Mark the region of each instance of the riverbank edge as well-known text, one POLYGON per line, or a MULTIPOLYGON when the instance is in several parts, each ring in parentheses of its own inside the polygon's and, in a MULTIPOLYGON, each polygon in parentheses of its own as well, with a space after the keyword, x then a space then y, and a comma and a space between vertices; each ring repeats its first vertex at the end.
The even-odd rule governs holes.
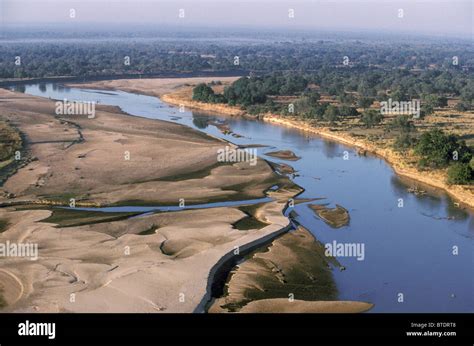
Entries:
MULTIPOLYGON (((239 254, 245 254, 269 243, 279 236, 293 229, 290 217, 285 217, 284 213, 289 204, 286 203, 280 207, 277 206, 275 212, 262 215, 273 220, 265 227, 250 235, 248 239, 243 238, 241 243, 237 244, 239 249, 239 254)), ((234 248, 225 250, 218 254, 218 260, 210 267, 209 271, 206 275, 206 280, 199 289, 202 292, 197 292, 199 297, 197 300, 192 312, 207 312, 206 306, 212 299, 212 292, 211 288, 214 283, 217 274, 228 261, 232 261, 235 257, 235 246, 234 248)), ((9 201, 0 203, 0 208, 6 208, 21 205, 26 205, 31 204, 49 206, 66 206, 63 203, 45 200, 38 200, 9 201)), ((293 193, 288 193, 285 199, 294 198, 305 190, 296 184, 294 185, 299 189, 293 193)), ((106 204, 102 205, 94 203, 83 203, 79 202, 76 206, 89 207, 103 207, 110 206, 106 204)), ((210 135, 209 136, 234 148, 239 147, 233 143, 221 138, 210 135)), ((119 114, 131 116, 131 115, 120 109, 119 114)), ((276 174, 272 166, 267 163, 270 168, 276 174)), ((281 202, 276 201, 268 202, 280 204, 281 202)), ((263 193, 267 196, 268 189, 263 193)))
MULTIPOLYGON (((211 288, 219 271, 227 264, 235 259, 235 249, 228 252, 221 257, 214 265, 209 272, 206 289, 206 293, 201 300, 193 312, 196 313, 206 313, 210 304, 213 300, 211 288)), ((269 243, 279 236, 286 233, 292 229, 292 224, 288 218, 288 224, 284 227, 274 231, 255 240, 245 244, 239 247, 239 251, 240 255, 245 255, 269 243)), ((281 210, 283 215, 285 208, 281 210)))
MULTIPOLYGON (((383 159, 387 162, 397 175, 408 178, 444 191, 451 197, 464 206, 474 209, 474 195, 469 191, 465 189, 461 186, 449 185, 444 182, 444 177, 435 172, 425 172, 419 171, 415 168, 406 166, 404 162, 400 161, 400 157, 394 150, 387 148, 378 148, 373 144, 366 141, 354 138, 347 134, 334 133, 327 128, 317 128, 301 120, 284 118, 278 115, 272 114, 266 114, 258 119, 278 125, 288 127, 315 134, 322 138, 330 140, 362 150, 377 156, 383 159)), ((256 117, 246 115, 245 112, 235 107, 219 104, 209 104, 191 100, 186 100, 171 93, 159 96, 162 101, 175 105, 183 105, 189 108, 204 111, 214 111, 222 114, 234 116, 246 116, 250 118, 256 119, 256 117)))
POLYGON ((13 86, 40 83, 80 83, 106 81, 130 79, 166 78, 174 78, 209 77, 240 77, 248 75, 249 71, 245 70, 234 70, 212 71, 203 70, 195 72, 188 71, 174 72, 150 73, 136 74, 118 74, 81 77, 82 76, 60 76, 42 77, 20 78, 6 78, 0 79, 0 87, 5 88, 13 86))

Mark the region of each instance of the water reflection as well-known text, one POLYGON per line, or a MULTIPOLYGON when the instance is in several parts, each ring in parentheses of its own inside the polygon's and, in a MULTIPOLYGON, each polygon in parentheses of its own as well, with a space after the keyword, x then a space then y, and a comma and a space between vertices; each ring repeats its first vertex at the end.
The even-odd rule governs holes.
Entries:
POLYGON ((9 89, 16 92, 25 93, 26 89, 26 86, 24 85, 17 85, 13 86, 9 89))
POLYGON ((199 129, 205 129, 210 125, 208 124, 209 118, 205 116, 200 116, 196 114, 193 113, 193 124, 199 129))
POLYGON ((322 147, 321 147, 326 157, 327 156, 329 158, 336 158, 340 156, 339 151, 339 146, 336 142, 326 141, 328 140, 323 140, 322 143, 322 147))
MULTIPOLYGON (((446 194, 396 176, 383 160, 355 155, 350 155, 350 160, 342 161, 341 155, 344 150, 355 151, 340 144, 316 138, 297 130, 275 126, 262 122, 233 117, 213 115, 208 119, 205 114, 183 112, 180 122, 214 136, 228 139, 238 145, 244 144, 265 145, 270 150, 292 150, 302 159, 291 163, 301 175, 294 180, 305 188, 304 197, 326 197, 329 203, 342 205, 351 212, 350 226, 336 231, 314 217, 314 213, 303 205, 295 207, 299 215, 298 220, 322 242, 336 241, 347 243, 364 243, 367 253, 366 260, 362 261, 340 258, 340 262, 348 269, 342 272, 335 271, 334 275, 340 294, 339 298, 345 300, 357 300, 368 292, 374 292, 363 297, 376 305, 372 312, 425 312, 429 311, 446 312, 474 311, 472 277, 465 274, 472 271, 474 247, 474 222, 472 214, 455 206, 446 194), (236 138, 222 134, 216 126, 209 126, 209 120, 226 120, 233 131, 246 137, 236 138), (426 195, 417 196, 406 189, 416 185, 427 191, 426 195), (402 290, 409 298, 404 305, 397 302, 396 294, 402 290), (461 250, 458 256, 452 256, 450 248, 458 243, 461 250), (404 208, 397 208, 397 198, 404 198, 404 208), (449 298, 451 293, 456 293, 456 299, 449 298)), ((99 103, 117 105, 127 113, 169 121, 179 111, 160 102, 157 98, 121 92, 114 94, 105 94, 101 91, 88 90, 99 103)), ((26 93, 62 100, 63 98, 83 100, 86 95, 78 89, 68 89, 48 84, 46 93, 41 92, 38 85, 28 85, 26 93)))

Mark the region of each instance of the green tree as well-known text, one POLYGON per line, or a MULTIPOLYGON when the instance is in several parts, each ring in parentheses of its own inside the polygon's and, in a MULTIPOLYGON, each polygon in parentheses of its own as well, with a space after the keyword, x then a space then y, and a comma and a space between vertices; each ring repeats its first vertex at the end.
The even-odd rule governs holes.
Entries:
POLYGON ((455 105, 455 109, 458 111, 462 111, 460 112, 467 111, 469 110, 469 106, 465 103, 461 102, 459 102, 455 105))
POLYGON ((447 183, 450 184, 457 184, 459 185, 464 184, 468 184, 471 182, 472 178, 472 168, 466 163, 455 163, 449 167, 447 174, 447 183))
POLYGON ((390 94, 390 98, 391 97, 393 101, 407 101, 408 99, 408 97, 404 88, 400 87, 398 88, 390 94))
POLYGON ((430 115, 434 113, 434 107, 430 104, 425 104, 421 106, 421 110, 420 114, 422 118, 428 115, 430 115))
POLYGON ((337 120, 339 116, 339 112, 338 108, 333 105, 329 105, 326 109, 323 116, 324 120, 329 121, 332 125, 337 120))
POLYGON ((359 98, 357 102, 359 107, 365 109, 369 108, 372 104, 374 100, 372 99, 374 98, 362 97, 360 98, 359 98))
POLYGON ((342 116, 358 116, 359 114, 355 107, 347 106, 348 105, 344 105, 339 108, 339 114, 342 116))
POLYGON ((193 94, 192 99, 197 101, 206 102, 211 102, 211 101, 215 94, 214 93, 213 89, 204 83, 199 83, 193 90, 193 94))
POLYGON ((361 120, 367 128, 370 128, 378 124, 383 120, 383 116, 379 111, 373 110, 367 110, 362 113, 361 120))
POLYGON ((398 151, 405 151, 412 147, 413 143, 414 145, 414 140, 413 136, 409 133, 402 132, 396 137, 394 142, 393 145, 394 149, 398 151))
POLYGON ((423 160, 421 162, 425 165, 436 167, 444 167, 452 161, 457 161, 462 163, 466 163, 470 161, 472 157, 470 150, 463 141, 458 140, 457 136, 450 134, 444 134, 440 129, 435 129, 424 133, 421 135, 419 140, 415 147, 415 153, 421 156, 423 160))
POLYGON ((406 115, 397 115, 390 123, 388 126, 390 129, 394 129, 398 130, 403 133, 407 133, 412 132, 416 129, 415 128, 413 123, 414 122, 410 120, 410 116, 406 115))

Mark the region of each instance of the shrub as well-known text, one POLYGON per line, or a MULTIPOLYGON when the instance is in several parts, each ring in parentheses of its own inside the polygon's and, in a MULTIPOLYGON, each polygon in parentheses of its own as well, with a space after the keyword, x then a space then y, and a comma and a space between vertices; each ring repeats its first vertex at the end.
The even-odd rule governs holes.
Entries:
POLYGON ((447 183, 450 184, 468 184, 471 182, 472 176, 472 172, 473 172, 469 164, 465 163, 456 163, 452 165, 451 165, 448 170, 447 183))
POLYGON ((394 149, 398 151, 404 151, 412 147, 414 140, 410 133, 402 132, 396 138, 393 145, 394 149))
POLYGON ((212 102, 213 99, 215 94, 214 93, 213 89, 209 86, 203 83, 202 83, 198 85, 193 89, 193 100, 205 102, 212 102))
POLYGON ((383 116, 379 111, 371 110, 367 110, 362 113, 362 115, 361 120, 367 128, 370 128, 378 124, 383 120, 383 116))
POLYGON ((332 123, 333 123, 337 120, 339 116, 339 112, 338 108, 332 105, 329 105, 326 109, 323 116, 324 120, 328 121, 332 123))
POLYGON ((428 166, 437 167, 445 167, 452 161, 457 161, 461 163, 466 163, 470 161, 472 156, 469 149, 466 145, 464 141, 460 141, 457 136, 450 134, 444 134, 440 129, 436 129, 423 133, 415 147, 415 153, 424 158, 428 166))

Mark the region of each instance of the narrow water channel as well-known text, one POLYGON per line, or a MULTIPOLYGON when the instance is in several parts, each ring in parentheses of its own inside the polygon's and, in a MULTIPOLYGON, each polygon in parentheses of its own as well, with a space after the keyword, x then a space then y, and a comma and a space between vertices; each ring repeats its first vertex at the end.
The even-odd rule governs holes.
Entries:
POLYGON ((265 145, 257 148, 258 155, 272 161, 290 164, 299 174, 292 179, 306 190, 300 198, 326 198, 322 202, 341 205, 350 212, 350 225, 337 229, 332 228, 316 216, 305 203, 296 205, 293 209, 298 215, 296 220, 311 231, 323 243, 349 243, 365 245, 363 257, 338 257, 339 262, 346 268, 345 272, 334 271, 333 275, 339 292, 339 299, 367 301, 376 304, 371 312, 474 312, 474 217, 473 212, 456 207, 448 196, 441 191, 432 191, 422 196, 417 196, 406 191, 415 183, 410 181, 402 181, 382 159, 369 156, 359 156, 354 149, 295 130, 258 121, 185 111, 181 113, 177 108, 161 102, 158 98, 118 91, 85 90, 65 87, 53 83, 22 86, 23 91, 29 94, 60 100, 98 101, 102 104, 118 106, 125 112, 133 115, 179 123, 240 145, 265 145), (265 156, 265 152, 289 149, 302 159, 291 162, 265 156), (223 133, 215 126, 209 124, 209 116, 218 122, 226 122, 237 136, 223 133), (458 255, 453 254, 453 246, 459 247, 458 255), (403 207, 399 207, 399 198, 403 199, 403 207), (402 293, 404 302, 398 301, 402 293))

